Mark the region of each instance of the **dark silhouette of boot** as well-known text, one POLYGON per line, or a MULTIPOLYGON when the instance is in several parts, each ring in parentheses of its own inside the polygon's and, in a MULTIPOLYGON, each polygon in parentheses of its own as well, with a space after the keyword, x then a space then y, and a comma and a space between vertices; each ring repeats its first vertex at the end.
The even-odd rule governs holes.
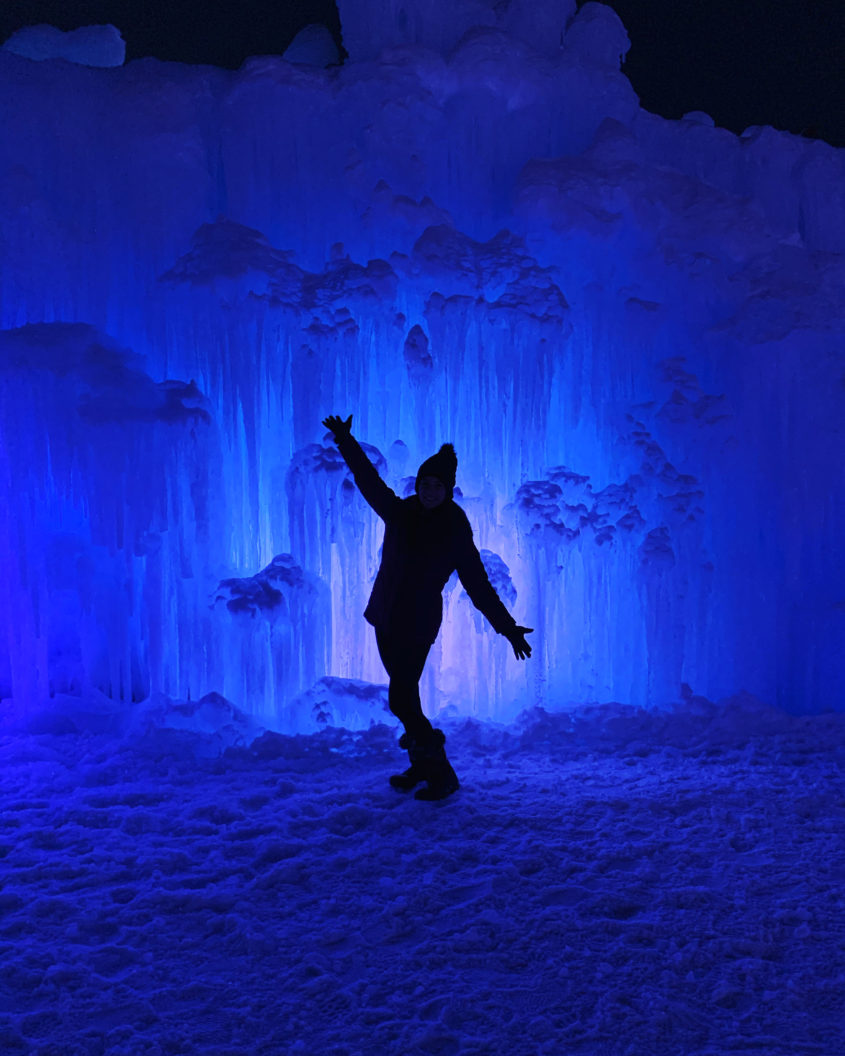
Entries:
POLYGON ((426 788, 415 791, 415 799, 427 801, 435 801, 444 799, 459 789, 459 781, 445 753, 445 736, 442 730, 434 729, 429 739, 420 747, 421 753, 419 764, 427 784, 426 788))
POLYGON ((388 783, 395 789, 401 791, 409 791, 425 780, 425 773, 423 767, 423 748, 407 733, 403 733, 399 740, 399 747, 408 750, 410 765, 403 773, 391 776, 388 783))

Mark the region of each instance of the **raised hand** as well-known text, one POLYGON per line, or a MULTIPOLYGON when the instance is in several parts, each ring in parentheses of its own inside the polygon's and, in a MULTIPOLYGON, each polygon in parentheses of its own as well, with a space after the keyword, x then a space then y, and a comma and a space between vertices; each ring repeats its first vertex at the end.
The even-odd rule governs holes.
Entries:
POLYGON ((345 437, 351 436, 351 432, 352 414, 345 420, 341 419, 339 415, 331 415, 324 419, 322 423, 333 435, 335 440, 337 441, 345 437))
POLYGON ((531 656, 532 649, 526 640, 525 635, 533 632, 533 629, 521 626, 516 626, 508 637, 513 649, 516 659, 525 659, 531 656))

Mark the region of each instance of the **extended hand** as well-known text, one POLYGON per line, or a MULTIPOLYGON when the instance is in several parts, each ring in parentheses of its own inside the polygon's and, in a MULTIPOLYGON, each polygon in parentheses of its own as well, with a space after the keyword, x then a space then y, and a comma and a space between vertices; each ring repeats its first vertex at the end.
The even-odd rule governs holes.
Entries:
POLYGON ((534 632, 532 628, 516 626, 511 633, 507 636, 513 648, 514 654, 517 659, 524 659, 530 657, 532 651, 531 647, 526 640, 525 635, 534 632))
POLYGON ((327 429, 331 431, 336 441, 351 435, 352 414, 345 421, 337 415, 329 415, 322 423, 327 429))

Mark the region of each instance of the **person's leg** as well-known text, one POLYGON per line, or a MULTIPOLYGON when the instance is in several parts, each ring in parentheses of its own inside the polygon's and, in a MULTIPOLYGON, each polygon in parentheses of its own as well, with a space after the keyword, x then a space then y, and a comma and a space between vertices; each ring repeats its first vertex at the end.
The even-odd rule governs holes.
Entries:
POLYGON ((445 754, 445 736, 441 730, 434 730, 422 711, 418 685, 431 644, 404 635, 392 628, 376 630, 377 644, 381 658, 389 677, 389 707, 403 724, 406 732, 400 740, 400 746, 408 749, 411 766, 402 774, 392 776, 389 783, 397 790, 408 791, 425 780, 427 787, 416 793, 416 798, 427 800, 442 800, 459 789, 459 782, 445 754))
POLYGON ((376 638, 379 654, 389 678, 388 698, 390 710, 402 723, 409 737, 418 742, 425 741, 431 733, 432 727, 422 710, 419 689, 419 683, 431 645, 426 641, 404 635, 399 630, 376 628, 376 638))

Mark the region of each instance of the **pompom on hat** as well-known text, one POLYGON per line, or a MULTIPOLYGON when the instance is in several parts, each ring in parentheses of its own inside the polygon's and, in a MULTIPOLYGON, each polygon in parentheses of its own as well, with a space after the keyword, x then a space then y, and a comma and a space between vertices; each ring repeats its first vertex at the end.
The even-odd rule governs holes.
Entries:
POLYGON ((433 476, 442 482, 450 498, 456 483, 457 457, 452 443, 442 445, 437 453, 427 459, 420 465, 416 479, 416 486, 418 490, 421 478, 427 476, 433 476))

